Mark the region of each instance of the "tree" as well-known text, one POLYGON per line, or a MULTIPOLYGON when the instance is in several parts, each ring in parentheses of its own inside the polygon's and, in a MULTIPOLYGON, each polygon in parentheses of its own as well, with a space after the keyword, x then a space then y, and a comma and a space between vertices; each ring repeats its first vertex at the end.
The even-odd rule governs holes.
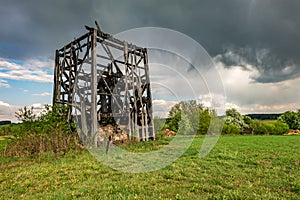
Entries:
POLYGON ((207 108, 206 109, 200 110, 200 113, 198 127, 197 132, 204 135, 205 134, 206 134, 209 128, 211 120, 211 115, 212 115, 211 111, 207 108))
POLYGON ((167 120, 166 119, 166 123, 164 129, 167 129, 177 132, 179 127, 179 123, 181 120, 181 110, 177 110, 179 111, 175 113, 172 113, 172 115, 169 114, 169 116, 167 120), (173 117, 170 117, 171 115, 173 117))
POLYGON ((244 123, 248 125, 249 127, 250 125, 252 120, 250 116, 243 116, 244 123))
POLYGON ((174 105, 169 112, 168 117, 171 118, 175 117, 176 114, 181 111, 180 104, 181 103, 178 103, 174 105))
POLYGON ((33 107, 29 108, 28 108, 25 106, 24 108, 20 108, 18 112, 15 112, 15 116, 19 121, 26 122, 30 122, 34 120, 35 120, 36 116, 33 112, 33 107))
POLYGON ((170 111, 167 119, 165 128, 172 130, 176 132, 177 132, 180 127, 182 127, 180 131, 185 130, 185 132, 194 133, 199 132, 202 134, 206 134, 211 120, 211 115, 216 112, 214 112, 214 111, 204 107, 203 104, 198 104, 195 100, 192 100, 188 101, 183 101, 173 106, 170 111))
POLYGON ((225 123, 226 124, 231 124, 236 126, 240 131, 241 132, 242 132, 244 128, 248 128, 250 126, 244 122, 244 118, 237 110, 233 108, 234 109, 230 109, 226 110, 225 123))
POLYGON ((288 124, 289 128, 292 129, 297 130, 295 129, 300 129, 300 111, 298 110, 297 112, 289 111, 287 111, 281 115, 278 119, 278 120, 287 124, 288 124))
POLYGON ((190 119, 189 121, 189 116, 185 114, 184 113, 181 117, 181 121, 179 122, 178 129, 178 134, 185 135, 195 134, 194 130, 195 130, 192 126, 190 119))

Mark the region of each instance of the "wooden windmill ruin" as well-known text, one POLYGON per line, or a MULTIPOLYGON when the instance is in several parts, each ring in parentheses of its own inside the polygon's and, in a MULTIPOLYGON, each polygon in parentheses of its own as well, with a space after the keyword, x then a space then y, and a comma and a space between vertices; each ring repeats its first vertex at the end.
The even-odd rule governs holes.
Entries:
POLYGON ((96 132, 98 127, 109 125, 123 129, 130 138, 135 137, 139 140, 147 140, 155 138, 152 115, 152 104, 147 49, 135 45, 118 39, 109 34, 102 32, 95 21, 97 28, 85 26, 88 32, 74 40, 60 49, 56 50, 54 76, 53 105, 58 104, 69 105, 68 116, 68 120, 72 121, 72 116, 76 116, 83 129, 92 135, 96 132))

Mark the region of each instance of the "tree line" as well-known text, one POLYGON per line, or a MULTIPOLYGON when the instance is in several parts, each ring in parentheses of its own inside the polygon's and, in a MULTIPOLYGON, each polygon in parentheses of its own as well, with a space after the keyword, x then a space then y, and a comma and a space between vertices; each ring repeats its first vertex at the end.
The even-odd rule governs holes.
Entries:
POLYGON ((276 119, 272 120, 260 120, 251 118, 249 115, 243 115, 239 113, 236 109, 230 109, 226 110, 225 116, 217 116, 217 112, 213 109, 208 108, 201 104, 200 104, 193 100, 189 101, 181 102, 173 106, 170 110, 163 129, 168 129, 177 132, 186 132, 184 134, 195 133, 202 135, 206 134, 212 131, 222 131, 222 134, 226 135, 233 134, 251 134, 260 135, 264 134, 271 135, 281 135, 289 132, 290 129, 300 129, 300 110, 296 111, 287 111, 282 114, 278 115, 276 119))

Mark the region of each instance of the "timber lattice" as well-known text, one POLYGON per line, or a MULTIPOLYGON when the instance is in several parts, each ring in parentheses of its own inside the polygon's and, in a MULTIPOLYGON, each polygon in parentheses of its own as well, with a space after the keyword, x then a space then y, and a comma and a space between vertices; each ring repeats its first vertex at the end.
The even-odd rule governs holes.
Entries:
POLYGON ((78 118, 84 129, 90 134, 96 133, 98 126, 104 126, 110 124, 120 128, 126 131, 129 137, 136 137, 140 140, 155 139, 152 115, 152 103, 147 49, 131 44, 126 41, 122 41, 109 34, 102 32, 96 22, 98 28, 94 28, 86 26, 87 33, 69 43, 62 48, 56 51, 55 60, 54 78, 53 105, 58 104, 70 105, 68 113, 68 120, 71 121, 74 115, 78 118))

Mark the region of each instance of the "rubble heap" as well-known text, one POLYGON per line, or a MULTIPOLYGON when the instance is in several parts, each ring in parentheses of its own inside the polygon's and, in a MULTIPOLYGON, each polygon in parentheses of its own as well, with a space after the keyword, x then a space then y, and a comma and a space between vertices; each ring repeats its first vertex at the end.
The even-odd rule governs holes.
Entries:
POLYGON ((172 137, 172 136, 176 135, 176 132, 173 131, 168 129, 166 129, 163 131, 163 135, 168 137, 172 137))
POLYGON ((98 129, 98 132, 95 138, 95 144, 97 147, 102 146, 105 140, 109 140, 114 144, 118 144, 126 142, 128 139, 128 137, 125 131, 120 129, 120 128, 112 126, 113 125, 105 125, 107 126, 103 126, 98 129))

